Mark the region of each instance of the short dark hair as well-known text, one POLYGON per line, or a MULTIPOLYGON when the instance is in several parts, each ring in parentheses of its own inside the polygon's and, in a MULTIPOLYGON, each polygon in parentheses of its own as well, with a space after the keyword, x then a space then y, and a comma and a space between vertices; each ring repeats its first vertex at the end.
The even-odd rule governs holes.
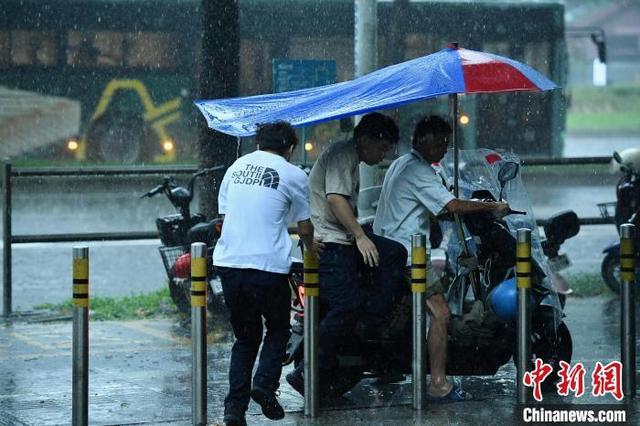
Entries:
POLYGON ((260 145, 260 149, 266 149, 275 151, 282 154, 288 150, 291 146, 295 147, 298 143, 298 139, 294 129, 290 124, 284 121, 277 121, 271 123, 259 124, 256 133, 256 143, 260 145))
POLYGON ((398 143, 399 137, 399 130, 394 120, 390 117, 377 112, 364 115, 358 124, 354 129, 354 139, 357 140, 365 136, 375 140, 386 140, 393 144, 398 143))
POLYGON ((448 122, 439 116, 433 115, 422 117, 415 126, 412 143, 415 145, 418 141, 424 138, 426 134, 438 135, 445 134, 447 135, 452 133, 452 127, 448 122))

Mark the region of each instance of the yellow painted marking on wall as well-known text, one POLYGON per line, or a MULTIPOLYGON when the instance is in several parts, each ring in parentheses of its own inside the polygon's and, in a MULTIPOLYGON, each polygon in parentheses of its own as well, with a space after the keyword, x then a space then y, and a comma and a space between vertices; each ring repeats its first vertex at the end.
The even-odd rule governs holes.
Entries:
POLYGON ((91 119, 93 121, 105 113, 114 96, 118 91, 131 90, 136 92, 145 110, 144 117, 146 121, 152 120, 167 112, 180 108, 182 99, 178 97, 157 106, 154 103, 145 85, 140 80, 134 79, 113 79, 106 86, 91 119))
POLYGON ((177 113, 170 114, 157 121, 152 124, 152 127, 162 142, 163 141, 171 139, 168 135, 165 128, 169 124, 178 121, 182 113, 176 112, 177 113))
MULTIPOLYGON (((146 87, 140 80, 134 79, 113 79, 106 86, 91 118, 91 122, 104 114, 107 110, 113 98, 117 92, 130 90, 136 93, 145 111, 143 117, 145 122, 151 122, 165 114, 172 113, 151 124, 152 128, 158 136, 158 141, 160 144, 167 140, 171 139, 166 130, 166 126, 179 120, 181 116, 180 110, 182 102, 181 97, 176 97, 166 102, 155 105, 146 87)), ((166 152, 153 158, 155 161, 164 162, 174 161, 176 154, 174 149, 170 152, 166 152)), ((86 159, 86 142, 83 137, 80 143, 80 148, 75 152, 78 159, 86 159)))
MULTIPOLYGON (((180 108, 181 106, 181 98, 177 97, 168 101, 157 106, 155 106, 152 104, 150 105, 151 109, 147 109, 145 104, 146 113, 145 111, 144 117, 145 121, 151 121, 157 118, 166 113, 171 112, 180 108)), ((148 101, 151 102, 150 96, 148 101)))

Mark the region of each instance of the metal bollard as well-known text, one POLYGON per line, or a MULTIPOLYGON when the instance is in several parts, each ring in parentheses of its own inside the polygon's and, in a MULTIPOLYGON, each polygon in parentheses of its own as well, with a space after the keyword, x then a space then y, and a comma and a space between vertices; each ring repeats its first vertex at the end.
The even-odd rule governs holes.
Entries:
POLYGON ((625 397, 635 397, 636 393, 636 357, 635 304, 635 250, 634 246, 635 238, 635 226, 632 224, 622 224, 620 230, 621 239, 620 252, 620 265, 621 287, 620 291, 621 311, 621 352, 622 374, 622 384, 623 392, 625 397))
POLYGON ((531 287, 531 230, 526 228, 517 229, 516 267, 518 312, 517 317, 517 403, 522 404, 527 403, 531 397, 531 389, 524 385, 523 379, 526 372, 530 370, 532 366, 531 353, 531 315, 529 302, 531 287))
POLYGON ((426 234, 412 234, 411 269, 411 287, 413 298, 413 350, 412 373, 413 397, 413 408, 417 410, 422 410, 425 406, 426 376, 426 362, 425 358, 426 350, 426 328, 425 305, 425 295, 427 284, 427 267, 428 257, 426 251, 426 234))
POLYGON ((192 361, 192 424, 198 426, 207 424, 207 313, 207 269, 206 260, 207 248, 204 243, 192 243, 191 248, 191 304, 192 308, 191 317, 192 361))
POLYGON ((12 183, 11 178, 12 168, 10 163, 6 162, 4 164, 2 177, 3 195, 3 217, 2 221, 3 227, 3 316, 8 318, 12 313, 12 218, 12 183))
POLYGON ((305 416, 316 417, 319 405, 319 376, 318 357, 319 335, 319 305, 318 307, 319 289, 318 260, 315 256, 308 251, 304 251, 304 316, 304 408, 305 416))
POLYGON ((72 360, 72 426, 88 426, 88 353, 89 349, 88 340, 89 304, 89 247, 73 247, 73 290, 72 299, 73 303, 72 360))

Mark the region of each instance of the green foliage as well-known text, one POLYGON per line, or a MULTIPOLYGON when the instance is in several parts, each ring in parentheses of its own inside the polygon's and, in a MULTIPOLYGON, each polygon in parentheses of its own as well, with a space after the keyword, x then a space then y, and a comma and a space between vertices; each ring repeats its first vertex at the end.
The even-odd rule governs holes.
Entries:
POLYGON ((640 86, 612 86, 610 87, 581 87, 573 88, 571 92, 571 104, 567 116, 567 129, 571 131, 592 130, 640 130, 640 86))
MULTIPOLYGON (((139 319, 165 315, 176 311, 169 294, 169 291, 166 287, 154 292, 121 297, 91 297, 90 302, 90 308, 91 318, 95 320, 120 320, 139 319)), ((35 309, 45 309, 57 311, 64 313, 71 313, 73 308, 71 299, 58 304, 46 303, 35 307, 35 309)))
POLYGON ((570 288, 573 290, 572 297, 591 297, 608 294, 609 295, 613 294, 606 286, 600 274, 596 273, 580 273, 576 274, 567 275, 566 278, 570 288))

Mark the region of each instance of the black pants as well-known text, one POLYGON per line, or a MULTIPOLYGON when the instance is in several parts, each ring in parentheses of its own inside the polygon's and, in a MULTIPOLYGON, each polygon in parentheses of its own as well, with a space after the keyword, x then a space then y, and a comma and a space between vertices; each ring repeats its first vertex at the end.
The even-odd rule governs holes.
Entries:
POLYGON ((253 385, 273 392, 278 388, 287 344, 290 335, 290 307, 291 295, 287 280, 287 275, 256 270, 216 267, 221 279, 226 304, 229 308, 231 325, 236 339, 232 349, 229 371, 229 391, 225 399, 225 405, 246 411, 250 399, 251 379, 252 372, 259 348, 263 340, 263 317, 266 328, 261 354, 253 380, 253 385))
POLYGON ((350 333, 354 330, 356 321, 363 317, 369 325, 381 326, 385 324, 392 307, 394 297, 404 284, 404 272, 406 267, 407 253, 403 245, 367 231, 367 235, 376 246, 380 258, 378 267, 369 267, 364 264, 362 257, 355 245, 347 245, 327 243, 319 259, 319 270, 321 317, 319 332, 320 336, 319 367, 325 371, 335 368, 337 361, 335 357, 337 347, 349 338, 350 333), (365 289, 361 288, 356 281, 360 271, 367 276, 369 286, 365 289))

